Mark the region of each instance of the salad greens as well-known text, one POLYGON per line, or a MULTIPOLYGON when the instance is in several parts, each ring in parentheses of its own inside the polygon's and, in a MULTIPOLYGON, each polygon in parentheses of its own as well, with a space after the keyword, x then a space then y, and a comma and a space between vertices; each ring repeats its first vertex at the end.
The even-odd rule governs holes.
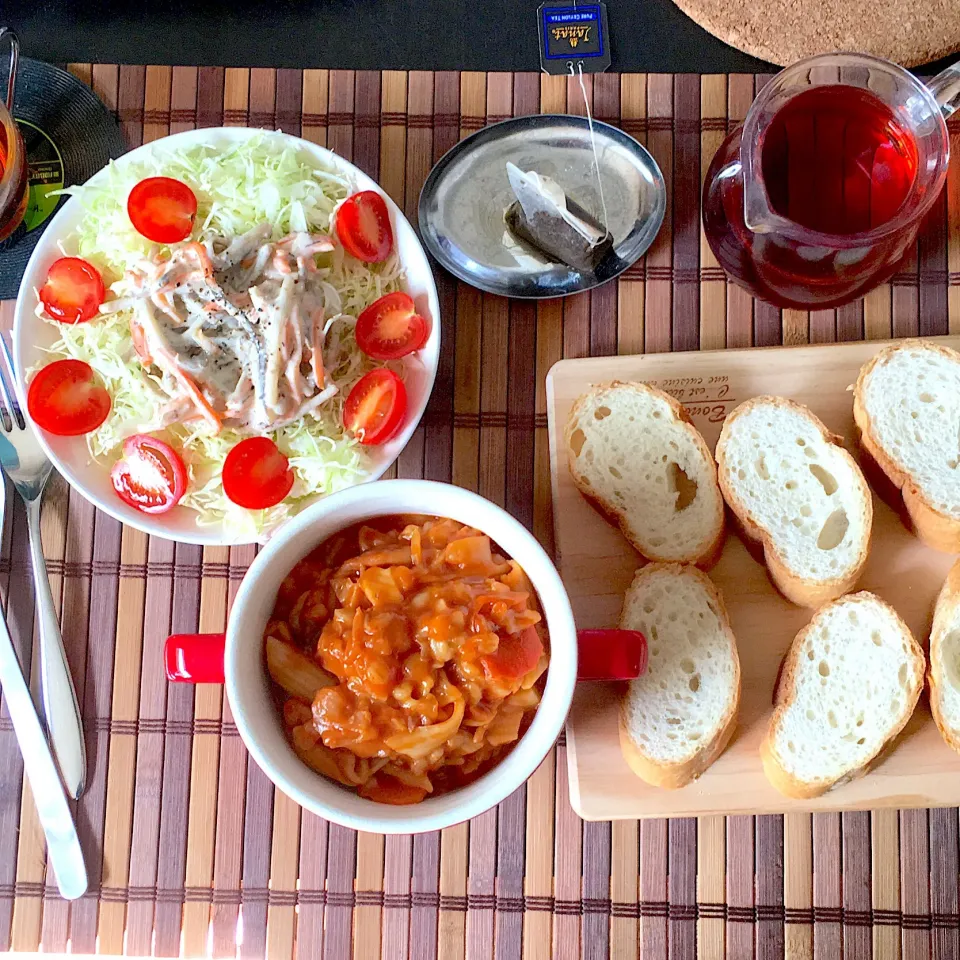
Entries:
MULTIPOLYGON (((109 467, 126 437, 137 432, 156 432, 178 449, 189 471, 190 484, 181 504, 197 511, 200 525, 229 524, 232 530, 260 538, 318 493, 330 493, 355 483, 370 471, 366 452, 342 427, 342 409, 349 390, 364 373, 381 365, 360 352, 353 333, 357 315, 383 294, 399 289, 402 271, 394 253, 383 263, 367 264, 345 256, 340 246, 319 260, 328 300, 340 305, 326 321, 324 358, 328 375, 340 392, 315 412, 271 434, 296 475, 288 500, 268 510, 252 511, 238 507, 225 496, 219 474, 227 453, 245 434, 227 427, 215 436, 202 421, 162 426, 161 407, 167 399, 157 378, 142 367, 132 345, 128 310, 75 325, 58 324, 60 337, 50 350, 53 355, 84 360, 98 373, 113 399, 112 411, 104 424, 86 438, 92 455, 109 467)), ((126 212, 126 199, 132 187, 146 176, 165 176, 184 181, 198 197, 198 214, 192 239, 239 236, 260 223, 272 223, 274 240, 294 231, 331 232, 331 216, 352 189, 347 179, 334 169, 323 169, 306 162, 297 149, 280 137, 266 133, 224 148, 199 145, 159 152, 135 164, 111 165, 100 183, 66 189, 84 206, 84 218, 68 245, 100 270, 107 285, 120 279, 126 270, 158 249, 134 229, 126 212)))

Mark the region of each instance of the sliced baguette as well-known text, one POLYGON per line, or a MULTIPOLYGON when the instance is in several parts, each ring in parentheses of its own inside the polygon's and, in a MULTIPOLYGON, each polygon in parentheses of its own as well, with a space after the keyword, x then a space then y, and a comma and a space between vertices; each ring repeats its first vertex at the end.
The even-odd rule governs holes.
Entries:
POLYGON ((726 417, 717 447, 718 474, 721 491, 749 541, 760 544, 772 580, 787 599, 801 606, 816 607, 854 588, 867 559, 873 512, 871 492, 856 461, 807 407, 779 397, 757 397, 738 406, 726 417))
POLYGON ((931 709, 936 724, 947 744, 960 753, 960 560, 951 569, 937 599, 930 639, 930 661, 928 678, 931 709))
POLYGON ((854 391, 854 415, 862 446, 899 491, 918 536, 929 546, 947 552, 960 552, 960 352, 916 338, 886 347, 861 369, 854 391))
POLYGON ((716 478, 716 468, 708 447, 677 400, 647 384, 612 382, 578 398, 564 428, 571 475, 580 492, 622 531, 639 553, 650 560, 685 562, 708 566, 718 558, 724 535, 724 509, 716 478))
POLYGON ((640 569, 625 596, 620 628, 640 631, 647 637, 649 658, 646 674, 631 682, 620 708, 620 745, 630 767, 641 779, 658 787, 679 788, 696 778, 723 752, 734 731, 740 696, 740 668, 736 643, 721 596, 706 574, 691 565, 652 564, 640 569))
POLYGON ((912 714, 922 690, 925 664, 924 654, 895 610, 871 593, 862 592, 839 599, 821 608, 793 641, 784 662, 776 694, 774 713, 760 751, 766 777, 781 793, 798 798, 817 797, 836 785, 863 775, 888 743, 898 735, 912 714))

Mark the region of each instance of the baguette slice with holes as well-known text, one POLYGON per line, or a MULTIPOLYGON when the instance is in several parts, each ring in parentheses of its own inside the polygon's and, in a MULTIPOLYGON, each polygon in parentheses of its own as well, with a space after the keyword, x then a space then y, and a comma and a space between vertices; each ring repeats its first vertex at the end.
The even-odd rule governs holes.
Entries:
POLYGON ((724 536, 724 509, 716 478, 716 468, 710 451, 681 404, 665 393, 646 384, 613 382, 580 397, 572 408, 564 431, 572 477, 579 490, 602 514, 615 523, 640 554, 651 560, 695 563, 707 567, 718 558, 724 536))
POLYGON ((861 369, 854 391, 854 417, 861 434, 861 445, 900 492, 918 537, 931 547, 948 552, 960 552, 960 352, 915 338, 895 344, 881 351, 861 369))
POLYGON ((944 739, 951 748, 960 752, 960 560, 951 569, 942 588, 937 601, 930 638, 929 692, 931 708, 934 719, 944 739))
POLYGON ((760 752, 766 776, 781 793, 798 798, 815 798, 840 783, 863 775, 885 747, 900 733, 912 714, 922 690, 925 664, 924 653, 894 609, 871 593, 861 592, 824 605, 797 636, 786 655, 776 694, 774 712, 760 752))
POLYGON ((779 397, 758 397, 741 404, 726 417, 717 447, 719 482, 725 499, 748 539, 760 544, 772 580, 787 599, 801 606, 816 607, 853 589, 866 563, 872 524, 872 496, 858 464, 814 414, 803 405, 779 397))
POLYGON ((735 727, 740 695, 740 668, 736 643, 721 596, 706 574, 691 565, 652 564, 640 569, 626 595, 620 625, 622 629, 640 630, 647 638, 649 658, 646 674, 631 682, 621 706, 620 731, 621 748, 630 767, 641 779, 656 786, 678 789, 699 776, 726 748, 735 727))

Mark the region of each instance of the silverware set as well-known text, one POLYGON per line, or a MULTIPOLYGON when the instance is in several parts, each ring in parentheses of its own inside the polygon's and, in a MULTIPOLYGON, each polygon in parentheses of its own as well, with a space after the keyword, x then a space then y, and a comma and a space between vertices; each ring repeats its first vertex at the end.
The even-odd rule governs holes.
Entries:
MULTIPOLYGON (((0 611, 0 684, 23 757, 26 776, 29 781, 60 892, 65 899, 77 899, 87 890, 87 874, 68 798, 78 799, 85 786, 86 760, 80 712, 66 656, 43 555, 40 530, 41 501, 52 467, 23 411, 25 406, 6 339, 0 334, 0 466, 24 502, 27 518, 30 554, 38 617, 39 664, 42 723, 15 650, 5 618, 0 611)), ((0 498, 0 530, 6 503, 5 490, 0 498)))

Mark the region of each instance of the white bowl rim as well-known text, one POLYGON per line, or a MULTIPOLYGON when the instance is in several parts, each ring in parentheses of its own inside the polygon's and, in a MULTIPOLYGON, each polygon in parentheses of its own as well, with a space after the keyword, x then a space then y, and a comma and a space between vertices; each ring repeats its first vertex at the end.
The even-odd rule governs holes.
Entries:
MULTIPOLYGON (((228 624, 225 657, 225 684, 234 719, 250 755, 276 786, 307 810, 350 829, 385 834, 409 834, 438 830, 472 818, 495 806, 526 782, 546 756, 561 732, 572 700, 577 672, 576 628, 568 596, 554 564, 532 533, 502 508, 471 491, 445 483, 415 479, 398 479, 350 488, 319 501, 285 524, 255 558, 238 590, 228 624), (520 561, 539 594, 550 638, 550 661, 543 696, 531 724, 512 750, 483 776, 464 787, 411 806, 391 806, 368 801, 312 771, 286 746, 286 755, 272 754, 261 744, 252 710, 247 712, 243 649, 256 644, 262 657, 262 630, 247 610, 263 600, 260 582, 268 570, 285 577, 292 564, 275 571, 277 557, 299 542, 300 558, 339 529, 363 519, 395 513, 425 513, 453 517, 489 533, 509 555, 520 561), (381 499, 397 505, 386 511, 368 502, 381 499), (326 522, 330 528, 321 535, 310 536, 310 529, 326 522), (254 622, 247 632, 240 626, 254 622)), ((275 705, 269 704, 275 725, 281 727, 275 705)), ((271 608, 276 594, 268 598, 271 608)))
MULTIPOLYGON (((423 390, 409 409, 410 418, 400 433, 380 448, 384 455, 375 458, 371 471, 358 485, 377 480, 395 463, 418 426, 428 404, 435 383, 439 361, 441 323, 438 291, 430 262, 416 232, 400 208, 376 181, 349 161, 325 147, 281 131, 249 127, 211 127, 183 131, 138 146, 111 162, 120 169, 155 152, 191 145, 210 145, 243 141, 257 136, 284 139, 319 163, 333 165, 349 177, 359 190, 375 190, 386 202, 397 239, 410 249, 412 257, 405 258, 404 267, 408 272, 414 259, 417 285, 422 288, 429 310, 430 338, 418 357, 423 369, 423 390)), ((90 490, 83 477, 90 469, 105 470, 101 464, 78 469, 65 462, 55 448, 60 444, 85 444, 85 438, 51 438, 37 427, 38 440, 56 469, 81 495, 110 516, 149 535, 190 544, 230 546, 260 542, 252 535, 233 536, 223 524, 202 527, 196 524, 184 530, 168 528, 164 519, 170 515, 147 515, 125 504, 118 497, 102 497, 90 490)), ((59 253, 58 243, 72 231, 75 215, 81 213, 80 198, 70 196, 46 227, 25 268, 15 306, 13 336, 14 362, 19 383, 25 383, 24 371, 32 365, 23 358, 32 345, 25 343, 32 324, 41 322, 34 316, 36 277, 59 253)), ((96 173, 86 183, 95 183, 108 177, 109 165, 96 173)))

